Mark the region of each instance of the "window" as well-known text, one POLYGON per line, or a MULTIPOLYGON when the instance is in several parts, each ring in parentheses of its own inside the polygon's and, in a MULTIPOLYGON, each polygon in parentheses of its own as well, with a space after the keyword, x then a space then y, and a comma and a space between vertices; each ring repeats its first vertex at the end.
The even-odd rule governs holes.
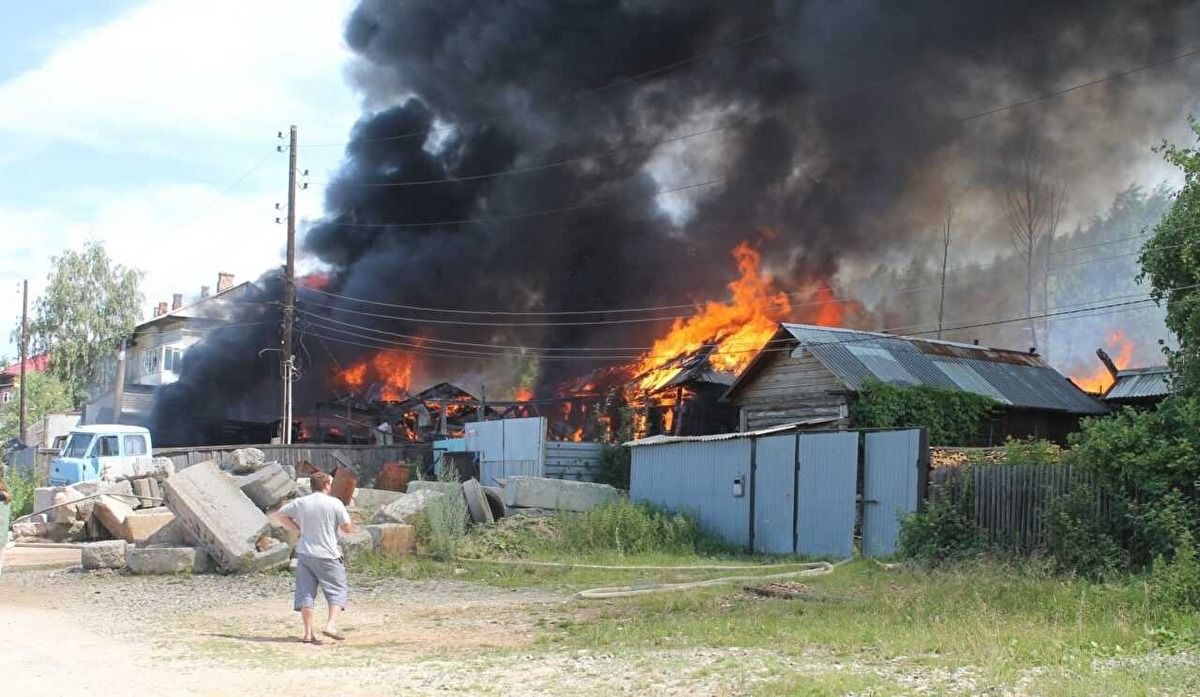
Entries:
POLYGON ((96 448, 95 456, 100 457, 119 456, 119 445, 118 436, 101 436, 96 448))
POLYGON ((159 368, 159 351, 156 349, 149 349, 141 351, 141 361, 143 374, 148 375, 158 372, 159 368))
POLYGON ((13 393, 12 390, 7 389, 0 392, 0 403, 7 403, 11 401, 13 393))
POLYGON ((147 455, 146 442, 144 436, 138 435, 129 435, 124 437, 124 453, 126 456, 147 455))
POLYGON ((76 458, 81 458, 85 456, 93 440, 93 435, 84 433, 77 433, 71 435, 63 452, 63 457, 76 458))
POLYGON ((169 347, 164 350, 163 366, 165 371, 177 373, 181 372, 181 365, 183 353, 183 349, 169 347))

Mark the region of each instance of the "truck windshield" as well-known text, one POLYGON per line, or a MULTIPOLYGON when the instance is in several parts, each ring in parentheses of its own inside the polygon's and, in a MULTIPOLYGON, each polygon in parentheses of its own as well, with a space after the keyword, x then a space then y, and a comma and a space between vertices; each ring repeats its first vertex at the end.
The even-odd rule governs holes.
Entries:
POLYGON ((63 457, 80 458, 85 456, 94 436, 91 434, 71 434, 63 452, 63 457))

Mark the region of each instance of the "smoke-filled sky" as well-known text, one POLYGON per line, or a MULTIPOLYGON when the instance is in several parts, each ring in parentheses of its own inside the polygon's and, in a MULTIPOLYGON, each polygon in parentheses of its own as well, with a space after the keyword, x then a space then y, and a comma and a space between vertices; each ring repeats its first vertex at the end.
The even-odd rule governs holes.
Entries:
MULTIPOLYGON (((391 2, 363 0, 348 18, 344 36, 356 56, 349 73, 367 112, 355 127, 342 169, 326 190, 326 218, 308 227, 302 248, 333 270, 333 292, 378 302, 454 309, 552 312, 672 304, 720 296, 734 271, 728 252, 738 241, 774 231, 761 245, 766 264, 789 291, 827 278, 843 296, 862 295, 856 281, 882 263, 904 264, 940 249, 940 221, 947 202, 955 202, 956 262, 980 261, 1010 250, 1001 202, 1015 152, 1033 152, 1066 187, 1068 199, 1060 234, 1107 208, 1117 193, 1136 181, 1153 184, 1170 175, 1149 148, 1164 138, 1185 139, 1187 114, 1195 105, 1200 57, 1180 60, 1033 104, 986 112, 1190 51, 1200 17, 1194 2, 1013 3, 765 2, 391 2)), ((371 307, 303 293, 311 312, 400 334, 492 345, 599 347, 647 345, 665 326, 643 323, 578 327, 485 327, 428 323, 447 314, 407 312, 416 322, 363 316, 371 307)), ((426 379, 472 376, 512 384, 529 371, 528 362, 444 357, 426 379)), ((541 365, 543 381, 579 370, 578 361, 541 365)), ((954 319, 995 314, 993 307, 955 307, 954 319)), ((993 295, 1021 292, 1022 280, 991 282, 993 295)))

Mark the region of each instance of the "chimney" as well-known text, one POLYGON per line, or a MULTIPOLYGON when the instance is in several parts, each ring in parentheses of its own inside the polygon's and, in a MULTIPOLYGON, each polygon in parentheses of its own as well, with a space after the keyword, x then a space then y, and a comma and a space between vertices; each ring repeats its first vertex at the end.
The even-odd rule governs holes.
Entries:
POLYGON ((230 273, 220 272, 218 275, 218 280, 216 288, 216 292, 219 294, 233 287, 234 283, 234 275, 230 273))
POLYGON ((1097 356, 1115 380, 1119 370, 1115 363, 1103 348, 1098 348, 1096 352, 1097 356))
POLYGON ((156 305, 152 308, 152 315, 155 319, 156 318, 160 315, 159 311, 159 307, 160 306, 156 305))
POLYGON ((973 340, 973 345, 978 346, 979 344, 979 340, 980 339, 976 338, 974 339, 973 340))
POLYGON ((168 305, 164 300, 163 302, 159 302, 156 311, 156 316, 160 316, 164 315, 168 313, 168 305))
POLYGON ((183 304, 183 295, 179 293, 174 293, 172 299, 172 305, 171 307, 172 311, 177 310, 181 308, 183 304))
POLYGON ((209 297, 210 286, 201 286, 200 295, 201 299, 209 297))

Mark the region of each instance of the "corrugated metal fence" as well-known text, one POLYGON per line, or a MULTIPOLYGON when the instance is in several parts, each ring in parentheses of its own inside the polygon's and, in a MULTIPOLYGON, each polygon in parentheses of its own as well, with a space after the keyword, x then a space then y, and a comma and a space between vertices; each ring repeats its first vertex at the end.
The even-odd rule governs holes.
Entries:
POLYGON ((1090 493, 1096 512, 1104 517, 1112 511, 1112 500, 1103 493, 1096 479, 1090 472, 1066 465, 1050 464, 997 464, 981 465, 963 469, 936 469, 931 479, 929 500, 959 501, 966 496, 971 496, 971 509, 974 522, 991 544, 1025 550, 1036 549, 1046 544, 1047 513, 1053 501, 1080 488, 1086 488, 1090 493))

